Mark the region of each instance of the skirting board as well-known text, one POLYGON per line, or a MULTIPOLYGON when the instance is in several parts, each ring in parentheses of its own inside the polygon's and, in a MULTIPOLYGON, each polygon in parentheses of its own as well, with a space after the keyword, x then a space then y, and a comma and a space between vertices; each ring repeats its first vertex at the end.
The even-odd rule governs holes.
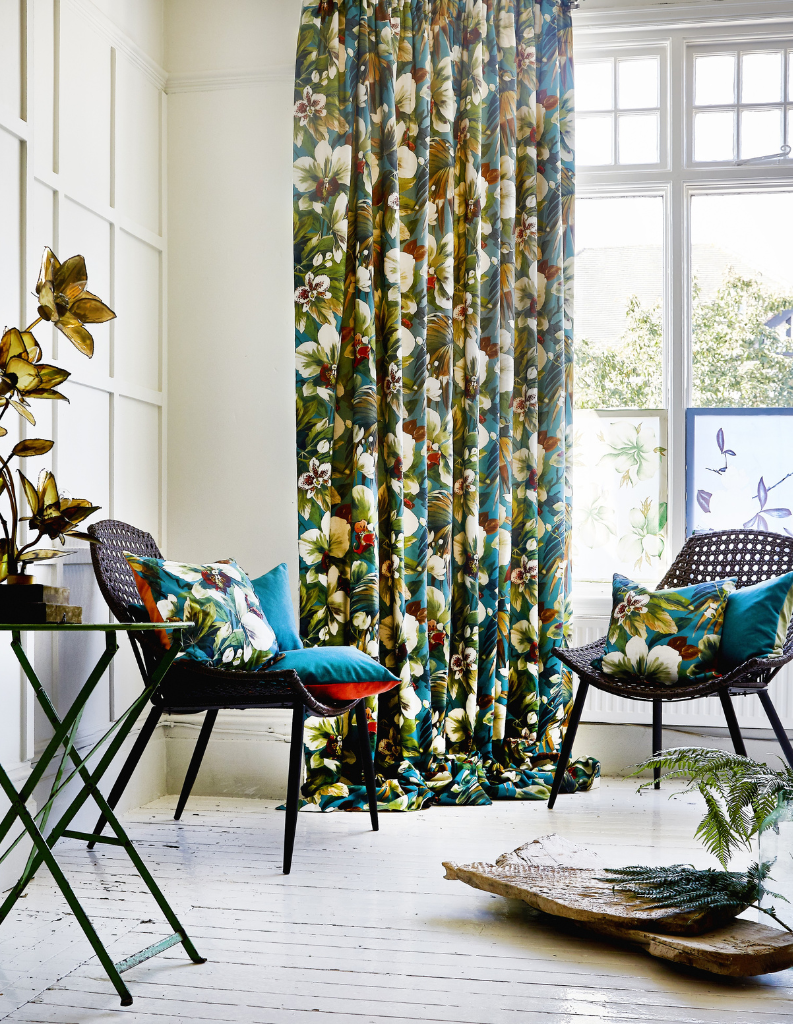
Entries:
MULTIPOLYGON (((192 792, 204 796, 230 796, 283 800, 286 794, 291 713, 287 711, 250 711, 246 712, 221 712, 192 792)), ((651 728, 644 725, 582 723, 579 728, 573 755, 599 757, 605 777, 630 775, 630 766, 651 755, 651 728)), ((176 795, 180 792, 203 716, 173 716, 166 724, 166 792, 176 795)), ((712 728, 697 730, 664 729, 664 746, 709 746, 731 750, 727 729, 712 728)), ((779 747, 771 731, 745 730, 748 755, 778 765, 779 747)))

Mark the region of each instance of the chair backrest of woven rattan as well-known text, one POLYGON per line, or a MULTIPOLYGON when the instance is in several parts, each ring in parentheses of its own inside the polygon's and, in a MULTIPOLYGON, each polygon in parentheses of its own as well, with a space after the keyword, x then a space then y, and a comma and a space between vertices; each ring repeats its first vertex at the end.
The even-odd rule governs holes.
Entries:
POLYGON ((87 532, 100 543, 91 545, 92 561, 98 585, 114 616, 119 622, 133 622, 148 618, 140 615, 141 600, 129 565, 124 556, 125 551, 141 556, 159 558, 163 557, 153 537, 148 533, 123 522, 114 520, 104 520, 89 526, 87 532))
POLYGON ((793 538, 781 534, 749 530, 726 530, 692 536, 682 548, 667 573, 658 585, 659 589, 693 585, 702 582, 735 577, 739 588, 752 585, 793 570, 793 538))

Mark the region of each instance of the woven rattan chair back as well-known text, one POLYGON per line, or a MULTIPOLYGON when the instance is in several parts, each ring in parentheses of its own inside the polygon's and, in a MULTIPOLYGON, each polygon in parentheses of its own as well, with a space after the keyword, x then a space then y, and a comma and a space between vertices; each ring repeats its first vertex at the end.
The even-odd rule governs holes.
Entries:
POLYGON ((736 577, 738 588, 752 585, 793 570, 793 537, 751 530, 727 530, 692 536, 683 547, 659 585, 658 589, 675 588, 715 580, 736 577))
POLYGON ((135 611, 140 607, 141 601, 131 569, 124 556, 125 551, 141 556, 159 558, 163 557, 153 537, 148 533, 123 522, 114 520, 105 520, 88 526, 87 533, 100 542, 91 546, 91 553, 96 579, 101 592, 116 619, 122 622, 139 621, 140 615, 135 611))

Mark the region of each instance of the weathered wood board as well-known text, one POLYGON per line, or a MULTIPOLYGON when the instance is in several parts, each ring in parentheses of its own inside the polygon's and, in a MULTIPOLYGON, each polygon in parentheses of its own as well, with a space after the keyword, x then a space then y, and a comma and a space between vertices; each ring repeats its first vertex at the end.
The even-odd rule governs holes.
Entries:
POLYGON ((566 919, 579 927, 638 945, 654 956, 720 974, 741 977, 780 971, 793 966, 793 935, 785 931, 735 918, 736 911, 683 912, 672 909, 650 909, 647 901, 614 892, 610 883, 597 880, 603 869, 524 864, 506 855, 496 865, 482 862, 465 865, 443 862, 448 880, 459 880, 484 891, 522 900, 541 912, 566 919))

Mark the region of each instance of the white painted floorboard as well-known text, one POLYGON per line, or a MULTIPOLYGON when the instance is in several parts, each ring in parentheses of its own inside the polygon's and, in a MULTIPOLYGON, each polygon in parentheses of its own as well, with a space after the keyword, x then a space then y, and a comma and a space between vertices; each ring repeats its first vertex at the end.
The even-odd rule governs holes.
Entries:
MULTIPOLYGON (((208 964, 193 966, 178 946, 124 974, 136 1002, 124 1009, 48 874, 43 871, 0 931, 0 1018, 7 1021, 64 1024, 230 1022, 245 1024, 396 1024, 427 1021, 448 1024, 652 1024, 793 1024, 793 971, 744 980, 721 979, 664 963, 617 944, 590 940, 551 923, 523 905, 443 880, 442 860, 485 860, 551 831, 600 851, 607 863, 712 863, 692 839, 700 808, 694 797, 668 799, 672 789, 636 795, 634 782, 606 779, 598 791, 560 798, 555 812, 536 802, 501 802, 488 807, 443 807, 410 814, 381 814, 381 832, 372 834, 366 814, 300 814, 292 875, 280 874, 283 819, 274 802, 195 797, 180 824, 171 820, 176 798, 166 798, 126 815, 129 832, 208 964)), ((91 855, 75 840, 58 844, 58 857, 116 961, 164 936, 170 931, 122 852, 109 846, 91 855)))

